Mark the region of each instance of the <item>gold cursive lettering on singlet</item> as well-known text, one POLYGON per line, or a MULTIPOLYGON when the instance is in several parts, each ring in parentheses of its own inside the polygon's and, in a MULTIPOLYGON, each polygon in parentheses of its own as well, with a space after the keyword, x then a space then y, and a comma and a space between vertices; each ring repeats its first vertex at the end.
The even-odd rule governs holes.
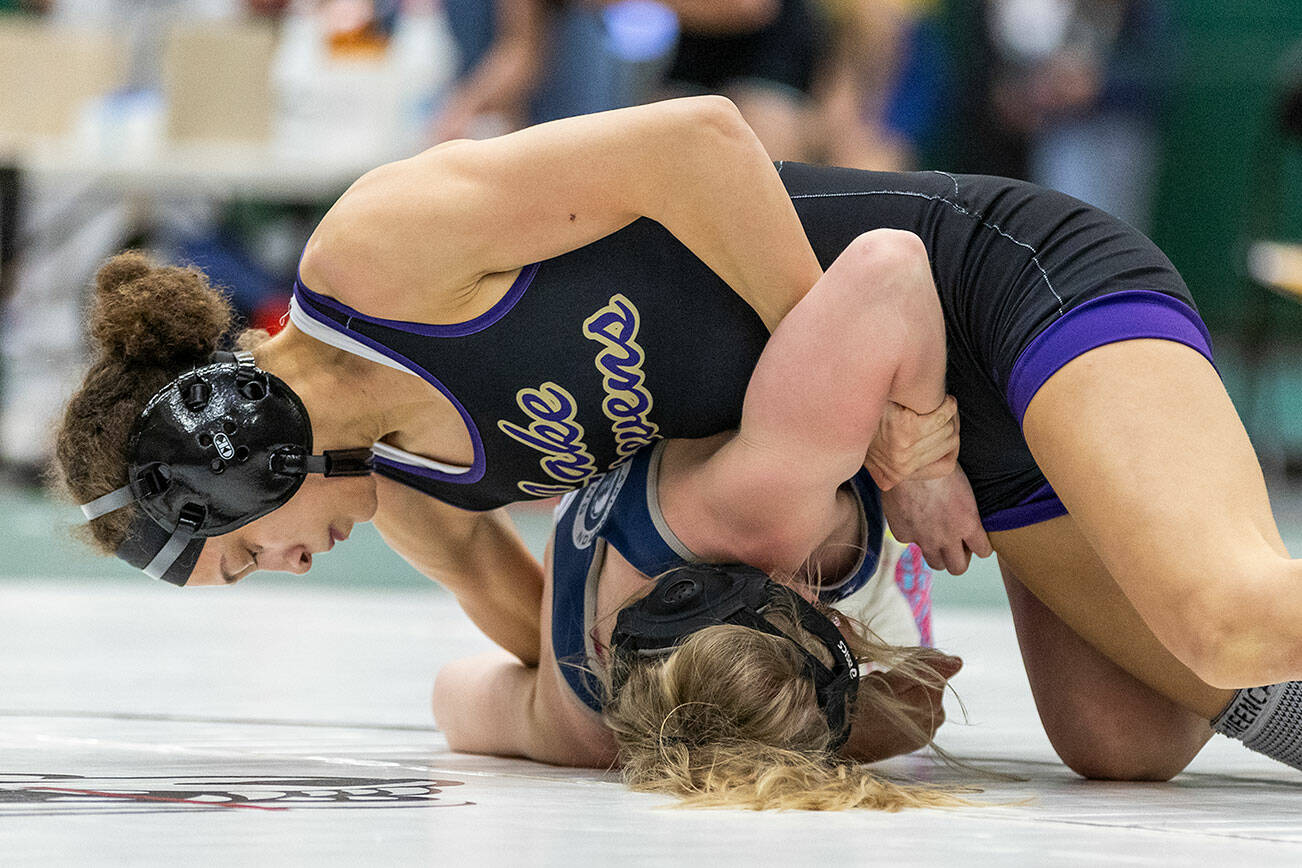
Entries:
MULTIPOLYGON (((642 322, 639 310, 625 295, 617 293, 582 323, 584 336, 602 345, 593 362, 602 377, 604 415, 611 421, 616 456, 607 469, 614 469, 639 449, 659 438, 659 426, 648 419, 654 400, 645 385, 645 352, 636 339, 642 322)), ((525 428, 506 420, 497 421, 499 429, 516 441, 543 454, 538 463, 554 482, 517 481, 517 488, 535 498, 562 494, 585 484, 599 473, 595 458, 584 441, 585 429, 576 419, 579 403, 569 391, 550 380, 539 387, 519 389, 515 402, 530 420, 525 428)))
POLYGON ((567 390, 552 382, 545 382, 539 389, 525 388, 518 390, 516 398, 518 406, 531 420, 526 428, 505 420, 498 421, 499 429, 516 441, 545 454, 539 462, 544 471, 561 485, 523 481, 516 483, 520 489, 531 496, 544 497, 560 494, 578 487, 596 475, 598 469, 583 440, 585 433, 582 425, 575 420, 577 402, 567 390))
POLYGON ((594 363, 603 376, 603 389, 607 393, 602 405, 603 413, 611 420, 617 455, 610 468, 614 468, 639 449, 656 440, 660 427, 648 419, 654 400, 644 385, 644 351, 636 340, 640 326, 640 313, 635 305, 621 293, 610 297, 609 303, 584 321, 583 332, 589 339, 599 342, 604 347, 597 355, 594 363))

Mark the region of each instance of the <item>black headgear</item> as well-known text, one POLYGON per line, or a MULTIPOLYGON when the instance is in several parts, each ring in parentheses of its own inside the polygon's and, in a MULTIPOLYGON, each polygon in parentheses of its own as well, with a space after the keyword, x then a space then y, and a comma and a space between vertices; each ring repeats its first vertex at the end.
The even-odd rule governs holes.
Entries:
MULTIPOLYGON (((675 569, 659 579, 650 594, 619 612, 610 643, 616 654, 643 656, 665 656, 695 631, 719 624, 740 625, 790 640, 803 655, 805 671, 815 685, 818 704, 827 720, 832 737, 830 750, 840 749, 850 734, 849 712, 858 693, 858 665, 844 637, 832 622, 796 592, 769 579, 764 573, 746 566, 692 565, 675 569), (776 627, 764 615, 777 600, 792 603, 802 627, 823 642, 834 661, 830 669, 799 642, 776 627)), ((616 666, 617 678, 626 675, 628 669, 616 666)), ((616 694, 623 684, 617 681, 612 688, 616 694)))
POLYGON ((206 538, 230 532, 278 508, 291 498, 309 472, 341 477, 371 473, 370 448, 332 450, 313 455, 311 423, 301 400, 282 380, 258 368, 250 353, 214 353, 207 366, 191 370, 166 385, 151 398, 134 423, 128 442, 128 484, 81 507, 89 520, 134 503, 140 508, 116 554, 153 577, 183 586, 189 578, 206 538))

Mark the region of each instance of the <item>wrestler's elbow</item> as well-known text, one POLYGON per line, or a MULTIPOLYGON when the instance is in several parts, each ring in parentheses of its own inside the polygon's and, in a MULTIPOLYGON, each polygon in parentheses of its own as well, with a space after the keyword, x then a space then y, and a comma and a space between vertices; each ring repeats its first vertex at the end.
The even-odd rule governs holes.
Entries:
POLYGON ((736 160, 746 164, 757 148, 762 152, 759 140, 734 103, 726 97, 715 94, 676 100, 675 123, 666 143, 674 143, 675 163, 679 171, 688 171, 687 166, 696 166, 705 171, 718 173, 722 167, 734 165, 736 160))
POLYGON ((941 308, 931 275, 929 255, 923 241, 911 231, 882 228, 861 234, 851 242, 829 269, 829 273, 845 270, 849 279, 827 281, 828 286, 853 295, 854 309, 878 321, 888 317, 897 320, 902 327, 928 325, 930 332, 942 327, 941 308))
POLYGON ((676 101, 677 105, 683 112, 681 120, 689 124, 692 129, 727 135, 733 135, 741 130, 750 130, 740 111, 732 100, 722 95, 711 94, 684 98, 676 101))
POLYGON ((888 228, 878 228, 864 232, 851 241, 845 252, 869 258, 875 262, 881 262, 889 266, 900 266, 915 262, 919 256, 925 259, 927 254, 924 244, 916 234, 907 230, 888 228))
POLYGON ((739 562, 749 564, 771 573, 785 573, 797 571, 825 540, 827 522, 805 510, 774 510, 770 501, 768 509, 747 514, 735 513, 730 535, 733 540, 733 559, 739 562))
POLYGON ((928 257, 926 247, 917 235, 909 231, 887 228, 877 228, 856 236, 847 246, 837 260, 881 279, 893 279, 905 274, 910 274, 927 265, 928 257))
POLYGON ((436 674, 431 697, 431 706, 436 727, 444 734, 450 749, 457 751, 469 751, 466 742, 465 735, 472 728, 465 725, 464 714, 459 713, 465 709, 460 701, 456 663, 442 667, 436 674))

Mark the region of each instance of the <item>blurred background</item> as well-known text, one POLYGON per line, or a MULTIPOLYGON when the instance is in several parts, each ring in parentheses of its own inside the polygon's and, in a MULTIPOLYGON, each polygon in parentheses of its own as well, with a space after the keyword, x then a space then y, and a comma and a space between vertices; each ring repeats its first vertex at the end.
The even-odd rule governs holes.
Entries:
MULTIPOLYGON (((46 576, 140 582, 128 567, 90 557, 67 538, 78 513, 41 490, 54 422, 84 363, 81 311, 90 278, 101 259, 126 246, 147 247, 166 260, 197 263, 229 290, 250 322, 274 330, 284 312, 299 250, 324 209, 363 171, 449 138, 489 136, 553 118, 690 93, 725 93, 737 103, 774 158, 889 170, 934 169, 1019 176, 1069 193, 1118 215, 1151 235, 1182 271, 1215 337, 1220 369, 1262 457, 1283 523, 1302 522, 1302 194, 1302 5, 1292 0, 378 0, 0 0, 0 552, 0 578, 46 576)), ((276 576, 276 581, 424 584, 372 534, 361 534, 302 578, 276 576)), ((991 567, 971 581, 938 583, 939 600, 990 601, 1000 597, 991 567)), ((535 507, 519 510, 526 532, 541 546, 549 514, 535 507)))

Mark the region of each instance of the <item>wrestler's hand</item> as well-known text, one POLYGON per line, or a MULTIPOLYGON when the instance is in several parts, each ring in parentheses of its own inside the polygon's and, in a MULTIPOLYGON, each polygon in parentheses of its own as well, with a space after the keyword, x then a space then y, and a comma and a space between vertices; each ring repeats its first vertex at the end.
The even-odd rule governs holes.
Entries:
POLYGON ((961 468, 956 467, 951 474, 942 479, 928 480, 907 480, 882 495, 883 512, 893 535, 901 542, 918 544, 929 566, 957 575, 966 571, 972 553, 984 558, 993 552, 989 540, 982 526, 970 484, 961 468))
POLYGON ((948 395, 938 408, 926 414, 920 414, 893 402, 887 402, 874 437, 868 448, 864 465, 880 489, 885 492, 906 479, 935 479, 947 476, 955 470, 959 444, 959 420, 955 398, 948 395))
MULTIPOLYGON (((936 652, 935 657, 927 662, 938 677, 925 683, 905 676, 896 671, 874 672, 865 677, 860 690, 882 690, 903 701, 908 719, 918 727, 925 739, 920 740, 919 735, 896 727, 884 726, 880 718, 862 723, 857 718, 845 749, 848 756, 861 762, 872 762, 917 750, 926 745, 945 720, 943 694, 948 682, 963 666, 961 658, 936 652)), ((864 703, 864 708, 871 708, 870 704, 864 703)))

